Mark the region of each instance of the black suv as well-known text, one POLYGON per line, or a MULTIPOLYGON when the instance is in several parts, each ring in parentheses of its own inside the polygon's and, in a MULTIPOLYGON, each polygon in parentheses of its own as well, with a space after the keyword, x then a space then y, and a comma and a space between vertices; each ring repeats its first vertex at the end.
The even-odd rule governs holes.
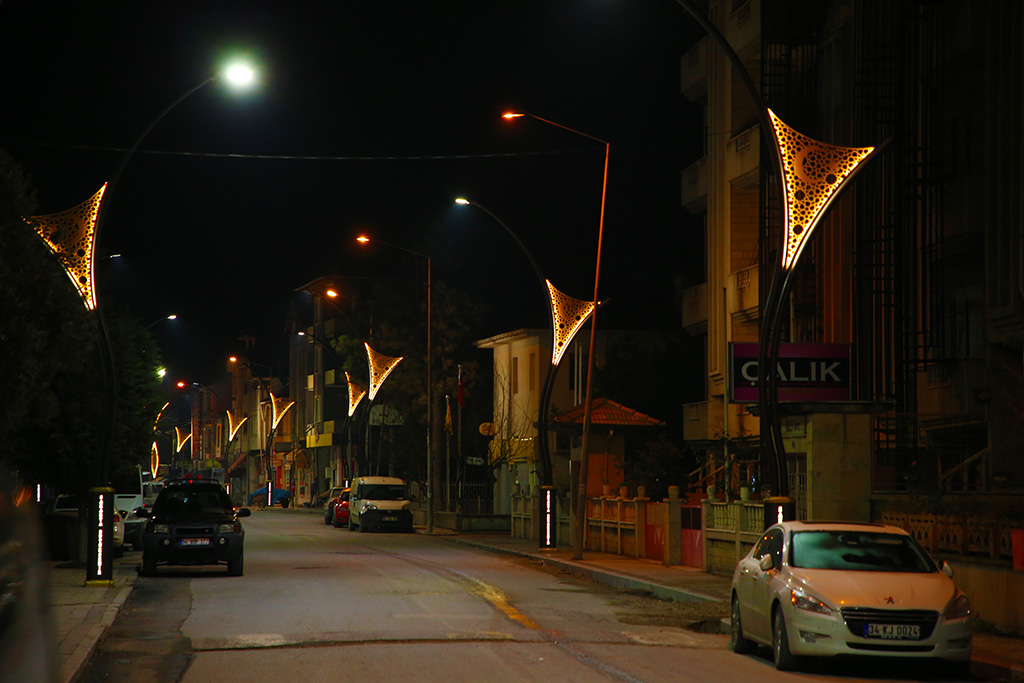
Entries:
POLYGON ((226 563, 229 575, 240 576, 243 572, 243 552, 244 532, 238 518, 251 515, 248 508, 235 509, 227 493, 219 483, 211 481, 181 480, 167 483, 152 506, 152 510, 144 510, 140 514, 149 518, 143 532, 142 576, 151 576, 155 574, 157 564, 180 565, 209 565, 226 563))

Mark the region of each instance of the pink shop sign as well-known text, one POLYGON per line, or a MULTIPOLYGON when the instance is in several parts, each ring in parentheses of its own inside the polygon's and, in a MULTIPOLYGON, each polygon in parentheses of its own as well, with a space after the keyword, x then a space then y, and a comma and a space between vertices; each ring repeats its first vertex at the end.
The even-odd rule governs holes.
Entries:
MULTIPOLYGON (((850 401, 851 376, 850 347, 846 344, 784 344, 780 344, 777 371, 778 401, 783 402, 826 401, 850 401)), ((730 345, 731 349, 730 382, 732 391, 732 401, 742 403, 753 403, 758 401, 758 343, 735 343, 730 345)))

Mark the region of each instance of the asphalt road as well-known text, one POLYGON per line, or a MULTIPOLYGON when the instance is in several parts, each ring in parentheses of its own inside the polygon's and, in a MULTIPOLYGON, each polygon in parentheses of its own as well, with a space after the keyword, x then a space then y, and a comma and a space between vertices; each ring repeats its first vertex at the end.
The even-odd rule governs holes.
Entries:
POLYGON ((264 509, 246 520, 245 575, 229 578, 224 568, 160 568, 156 577, 138 579, 131 596, 79 680, 85 683, 105 681, 209 683, 350 680, 397 681, 689 681, 924 680, 937 674, 920 668, 870 665, 817 667, 809 673, 786 674, 775 671, 766 655, 738 656, 728 652, 726 636, 697 631, 700 622, 717 618, 706 606, 669 602, 617 591, 521 558, 492 553, 424 535, 350 532, 323 524, 321 515, 264 509))

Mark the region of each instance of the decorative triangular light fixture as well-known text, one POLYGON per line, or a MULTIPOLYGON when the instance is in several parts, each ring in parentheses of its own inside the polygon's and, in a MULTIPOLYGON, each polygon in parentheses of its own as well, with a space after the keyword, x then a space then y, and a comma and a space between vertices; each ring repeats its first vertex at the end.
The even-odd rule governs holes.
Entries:
POLYGON ((192 437, 191 430, 187 435, 183 435, 182 427, 175 427, 177 441, 176 452, 180 452, 184 446, 192 437))
POLYGON ((151 474, 154 479, 157 477, 160 461, 158 446, 156 441, 154 441, 151 448, 151 474))
POLYGON ((345 372, 348 386, 349 400, 348 416, 351 417, 353 415, 362 399, 367 394, 366 389, 353 381, 350 375, 347 371, 345 372))
POLYGON ((387 377, 397 365, 405 357, 391 357, 375 352, 367 343, 363 342, 367 353, 370 379, 370 383, 368 395, 370 401, 373 401, 382 384, 387 377))
POLYGON ((57 257, 82 297, 88 310, 95 310, 96 306, 94 279, 94 252, 96 237, 96 221, 103 195, 107 186, 105 185, 87 201, 60 213, 31 217, 26 220, 57 257))
POLYGON ((240 420, 229 410, 226 411, 229 422, 229 442, 233 440, 243 423, 247 421, 248 416, 240 418, 240 420))
POLYGON ((294 405, 294 401, 287 398, 280 398, 276 397, 270 392, 272 411, 272 429, 276 429, 280 421, 288 410, 294 405))
POLYGON ((566 295, 553 286, 550 280, 545 280, 548 289, 553 319, 553 334, 552 365, 557 366, 573 337, 593 312, 595 307, 594 302, 575 299, 566 295))
POLYGON ((807 242, 829 205, 868 157, 875 151, 876 147, 853 148, 831 145, 817 141, 798 132, 786 125, 769 108, 769 114, 782 164, 785 207, 784 227, 785 241, 782 257, 782 268, 787 270, 793 267, 807 242))

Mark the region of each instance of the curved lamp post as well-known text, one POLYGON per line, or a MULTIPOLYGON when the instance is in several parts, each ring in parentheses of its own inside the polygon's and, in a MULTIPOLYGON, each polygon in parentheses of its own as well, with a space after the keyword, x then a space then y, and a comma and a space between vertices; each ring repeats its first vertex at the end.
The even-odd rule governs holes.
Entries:
MULTIPOLYGON (((86 586, 112 586, 111 544, 103 542, 112 532, 111 522, 113 506, 110 487, 105 487, 109 474, 109 464, 118 395, 115 363, 109 334, 98 299, 97 284, 94 275, 95 249, 109 204, 109 198, 130 159, 151 130, 178 104, 204 86, 220 78, 220 74, 215 74, 187 91, 162 111, 147 126, 120 160, 107 183, 86 202, 64 213, 29 219, 47 244, 61 260, 62 265, 82 296, 87 309, 96 312, 102 372, 104 379, 104 408, 99 451, 96 467, 96 487, 97 504, 90 506, 89 541, 86 578, 86 586), (53 217, 59 219, 57 225, 48 224, 53 217), (108 200, 106 205, 101 202, 105 195, 108 200), (72 228, 65 232, 60 227, 72 228)), ((224 75, 231 83, 246 84, 253 82, 254 71, 237 63, 228 68, 224 75)))
POLYGON ((455 200, 458 204, 475 206, 488 215, 508 232, 522 249, 533 267, 543 292, 551 333, 552 359, 545 376, 539 401, 537 425, 539 448, 539 457, 542 489, 544 493, 543 514, 538 516, 538 537, 541 548, 553 548, 557 545, 553 495, 553 470, 547 433, 551 396, 560 361, 571 340, 593 311, 594 307, 592 302, 574 299, 563 294, 545 277, 532 253, 512 229, 484 206, 474 201, 460 197, 455 200))
POLYGON ((761 134, 770 150, 774 174, 778 179, 777 191, 784 207, 784 221, 782 233, 781 258, 774 260, 759 331, 758 400, 760 418, 768 423, 767 440, 762 425, 762 444, 773 467, 780 496, 789 500, 790 494, 778 403, 777 371, 781 316, 792 273, 808 239, 832 202, 869 157, 886 146, 888 141, 877 147, 849 148, 825 144, 798 133, 784 124, 766 105, 739 56, 711 20, 688 0, 676 0, 679 5, 694 18, 723 51, 754 104, 761 134))
POLYGON ((606 141, 550 120, 525 112, 510 112, 502 115, 507 121, 526 116, 601 143, 605 146, 604 164, 596 259, 591 317, 591 328, 587 366, 587 375, 584 401, 584 416, 580 471, 580 480, 576 497, 575 524, 573 528, 573 559, 582 559, 583 549, 584 526, 586 519, 586 490, 591 426, 593 378, 597 318, 597 309, 599 305, 599 284, 605 210, 610 143, 606 141))
MULTIPOLYGON (((433 533, 433 463, 431 437, 433 411, 432 392, 432 320, 431 287, 431 256, 379 240, 374 239, 372 243, 379 244, 426 259, 427 263, 427 326, 426 334, 427 338, 426 377, 427 384, 426 391, 427 415, 426 441, 427 459, 427 533, 433 533)), ((376 391, 373 385, 373 371, 371 366, 371 376, 369 400, 372 401, 376 391)), ((356 240, 363 245, 370 243, 371 239, 365 235, 360 235, 356 240)))

